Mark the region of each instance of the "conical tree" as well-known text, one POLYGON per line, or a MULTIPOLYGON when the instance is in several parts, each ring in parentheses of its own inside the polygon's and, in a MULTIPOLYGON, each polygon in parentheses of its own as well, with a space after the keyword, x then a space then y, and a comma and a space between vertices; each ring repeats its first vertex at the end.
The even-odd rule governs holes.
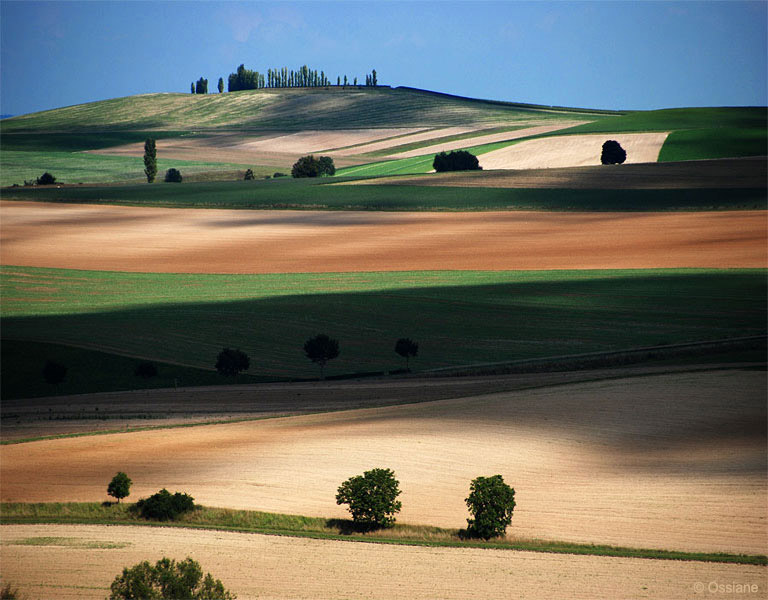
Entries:
POLYGON ((148 183, 153 183, 157 173, 156 148, 156 141, 150 138, 145 141, 144 150, 144 163, 145 167, 144 171, 147 178, 148 183))

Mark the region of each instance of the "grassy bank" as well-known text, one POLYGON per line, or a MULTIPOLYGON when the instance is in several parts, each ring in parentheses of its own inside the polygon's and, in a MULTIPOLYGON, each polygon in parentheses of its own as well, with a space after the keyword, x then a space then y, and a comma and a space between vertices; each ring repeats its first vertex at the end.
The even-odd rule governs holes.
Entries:
MULTIPOLYGON (((175 522, 149 522, 136 516, 129 511, 130 504, 68 503, 4 503, 0 508, 0 524, 28 524, 35 523, 125 525, 156 525, 314 538, 363 542, 442 547, 480 548, 552 553, 671 560, 679 560, 758 565, 768 565, 767 556, 721 553, 686 552, 657 549, 645 549, 544 540, 517 539, 511 536, 501 540, 483 541, 462 539, 460 530, 420 525, 397 524, 392 528, 366 533, 357 533, 351 521, 344 519, 330 519, 253 511, 203 507, 185 515, 175 522)), ((27 543, 34 546, 37 537, 27 543)))
POLYGON ((13 188, 2 189, 3 200, 15 200, 113 205, 184 208, 330 210, 387 211, 476 211, 499 210, 595 211, 644 211, 765 209, 768 205, 765 188, 713 189, 647 189, 625 190, 587 189, 518 189, 392 185, 333 185, 346 179, 302 179, 280 178, 273 180, 137 184, 131 185, 13 188))
MULTIPOLYGON (((419 355, 411 364, 415 370, 566 355, 765 334, 766 281, 763 270, 722 270, 700 269, 570 271, 442 271, 250 275, 147 274, 79 271, 4 266, 0 270, 3 298, 1 312, 4 339, 53 343, 209 370, 222 347, 239 347, 251 357, 250 375, 281 379, 318 377, 318 369, 302 353, 303 341, 322 331, 340 340, 340 356, 328 364, 327 375, 393 370, 404 366, 393 350, 396 339, 405 336, 420 342, 419 355)), ((25 389, 25 378, 40 378, 41 364, 31 363, 12 372, 3 360, 3 381, 15 395, 25 389)))

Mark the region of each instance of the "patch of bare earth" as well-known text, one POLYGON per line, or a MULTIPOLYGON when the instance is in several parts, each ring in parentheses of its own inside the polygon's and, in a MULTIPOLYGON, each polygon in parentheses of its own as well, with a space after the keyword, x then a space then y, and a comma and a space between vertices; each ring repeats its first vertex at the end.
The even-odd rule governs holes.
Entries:
POLYGON ((553 124, 536 125, 512 131, 481 135, 469 138, 440 143, 404 152, 395 153, 387 157, 395 159, 407 158, 448 151, 486 144, 518 139, 568 128, 585 123, 582 121, 576 121, 568 122, 564 121, 553 124))
POLYGON ((337 486, 349 477, 375 467, 392 467, 401 483, 403 508, 399 521, 450 527, 466 526, 467 511, 464 502, 472 478, 499 473, 517 490, 511 536, 695 551, 766 553, 766 372, 735 370, 653 376, 579 384, 415 404, 180 429, 42 441, 0 447, 0 496, 4 502, 105 501, 107 481, 120 469, 134 480, 131 499, 145 497, 163 487, 187 492, 204 505, 330 517, 347 516, 334 500, 337 486))
POLYGON ((676 561, 664 561, 453 548, 402 547, 222 532, 117 526, 17 525, 2 527, 3 580, 14 582, 22 591, 39 600, 100 599, 109 595, 109 586, 122 569, 148 559, 152 563, 164 556, 181 560, 190 555, 242 600, 259 598, 272 600, 337 599, 415 600, 440 598, 447 600, 487 600, 515 598, 532 599, 658 598, 666 600, 687 599, 712 582, 758 586, 758 592, 743 597, 763 597, 768 583, 764 567, 676 561), (90 542, 125 543, 127 547, 95 550, 72 547, 14 545, 27 537, 60 536, 90 542))
POLYGON ((662 146, 668 135, 668 131, 660 133, 617 133, 559 136, 529 140, 478 156, 482 169, 531 169, 599 165, 603 143, 608 139, 618 141, 627 154, 626 164, 652 162, 656 162, 662 146))
POLYGON ((336 185, 406 185, 413 186, 509 188, 527 189, 534 188, 565 189, 704 189, 765 188, 768 180, 768 161, 763 157, 753 158, 727 159, 675 162, 628 164, 616 166, 594 166, 536 169, 504 169, 489 171, 469 171, 412 176, 382 177, 341 183, 336 185))
POLYGON ((240 273, 383 271, 449 269, 504 270, 705 267, 766 267, 765 211, 658 213, 558 213, 554 212, 390 213, 307 211, 255 211, 147 208, 16 202, 0 202, 0 261, 6 265, 143 272, 240 273))

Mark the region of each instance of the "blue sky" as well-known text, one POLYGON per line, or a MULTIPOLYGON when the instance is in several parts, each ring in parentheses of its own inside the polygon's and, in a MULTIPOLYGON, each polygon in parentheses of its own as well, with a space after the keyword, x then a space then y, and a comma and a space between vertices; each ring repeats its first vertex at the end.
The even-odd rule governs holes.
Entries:
POLYGON ((651 2, 511 2, 386 2, 235 2, 148 2, 138 1, 40 2, 0 0, 0 113, 18 114, 115 97, 152 92, 189 92, 190 83, 201 76, 208 78, 210 90, 240 64, 263 73, 269 67, 310 65, 329 74, 363 78, 375 67, 381 84, 404 85, 481 98, 594 108, 649 109, 685 106, 768 105, 768 2, 651 2))

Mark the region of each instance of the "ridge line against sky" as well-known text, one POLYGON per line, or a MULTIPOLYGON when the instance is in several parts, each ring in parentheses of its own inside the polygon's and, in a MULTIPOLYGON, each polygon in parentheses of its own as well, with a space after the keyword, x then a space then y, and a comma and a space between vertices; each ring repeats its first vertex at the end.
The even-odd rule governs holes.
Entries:
POLYGON ((381 85, 409 86, 476 98, 587 108, 641 110, 688 106, 764 106, 768 104, 768 3, 762 0, 715 2, 616 1, 568 2, 464 1, 372 2, 356 1, 254 2, 34 1, 2 0, 0 7, 0 114, 22 114, 116 97, 158 92, 189 92, 190 83, 204 76, 215 93, 219 76, 225 78, 241 64, 261 72, 278 67, 297 68, 304 64, 323 71, 335 82, 337 74, 364 82, 366 74, 376 68, 381 85))

